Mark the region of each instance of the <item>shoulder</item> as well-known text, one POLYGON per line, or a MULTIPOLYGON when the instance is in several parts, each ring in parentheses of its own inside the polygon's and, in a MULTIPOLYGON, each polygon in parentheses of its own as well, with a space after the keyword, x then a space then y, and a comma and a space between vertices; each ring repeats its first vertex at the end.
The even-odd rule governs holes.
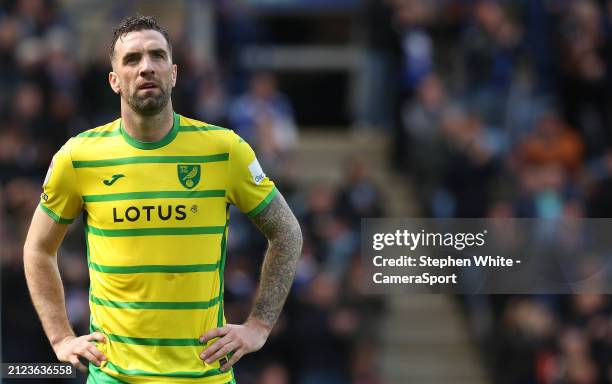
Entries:
POLYGON ((197 142, 199 140, 203 140, 208 145, 216 144, 227 148, 231 148, 232 144, 240 139, 238 135, 233 130, 198 120, 179 115, 179 134, 181 134, 182 138, 197 142))
POLYGON ((121 118, 115 120, 104 125, 99 126, 92 129, 87 130, 75 136, 74 139, 85 139, 101 137, 109 137, 121 135, 119 130, 121 118))
POLYGON ((223 133, 228 133, 232 131, 227 128, 215 125, 198 120, 179 115, 179 132, 216 132, 220 133, 220 136, 223 136, 223 133))
POLYGON ((73 157, 78 155, 80 153, 86 154, 99 151, 99 147, 103 144, 108 144, 108 140, 112 140, 112 138, 118 139, 121 135, 120 130, 120 118, 113 121, 82 132, 69 139, 64 146, 70 153, 73 157))

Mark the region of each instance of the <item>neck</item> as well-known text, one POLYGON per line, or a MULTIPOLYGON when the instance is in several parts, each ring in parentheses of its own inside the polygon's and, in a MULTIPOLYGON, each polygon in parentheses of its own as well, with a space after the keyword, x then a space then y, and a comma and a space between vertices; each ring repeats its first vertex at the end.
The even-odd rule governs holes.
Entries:
POLYGON ((147 142, 153 142, 158 141, 165 137, 172 128, 174 123, 172 104, 168 101, 168 105, 158 114, 150 116, 146 116, 135 113, 128 105, 122 106, 122 111, 121 115, 123 120, 123 127, 127 134, 138 141, 147 142))

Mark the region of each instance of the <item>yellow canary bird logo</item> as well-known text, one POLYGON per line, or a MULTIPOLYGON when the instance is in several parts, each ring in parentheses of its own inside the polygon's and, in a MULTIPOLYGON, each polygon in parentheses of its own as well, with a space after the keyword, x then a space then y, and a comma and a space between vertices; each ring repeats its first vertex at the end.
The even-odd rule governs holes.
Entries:
POLYGON ((179 164, 177 167, 179 181, 185 188, 190 189, 194 188, 198 184, 200 180, 201 172, 201 168, 199 164, 195 165, 191 165, 179 164))

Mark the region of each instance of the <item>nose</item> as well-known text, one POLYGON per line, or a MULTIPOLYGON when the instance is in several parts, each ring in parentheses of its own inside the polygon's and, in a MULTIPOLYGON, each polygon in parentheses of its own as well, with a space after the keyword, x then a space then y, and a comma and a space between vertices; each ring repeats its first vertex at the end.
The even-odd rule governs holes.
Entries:
POLYGON ((152 74, 154 74, 154 68, 152 60, 147 56, 146 55, 142 58, 144 59, 141 61, 140 75, 144 77, 146 77, 152 74))

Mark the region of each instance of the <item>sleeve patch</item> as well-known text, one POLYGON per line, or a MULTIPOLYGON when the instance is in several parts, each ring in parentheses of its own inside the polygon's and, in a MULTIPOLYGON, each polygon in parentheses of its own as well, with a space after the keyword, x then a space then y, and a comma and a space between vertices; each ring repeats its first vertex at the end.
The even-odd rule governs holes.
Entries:
POLYGON ((53 159, 52 159, 45 177, 43 184, 43 188, 47 185, 50 179, 52 173, 53 165, 53 159))
POLYGON ((251 174, 253 181, 258 185, 263 181, 266 176, 261 167, 257 159, 254 159, 248 166, 248 168, 251 174))

